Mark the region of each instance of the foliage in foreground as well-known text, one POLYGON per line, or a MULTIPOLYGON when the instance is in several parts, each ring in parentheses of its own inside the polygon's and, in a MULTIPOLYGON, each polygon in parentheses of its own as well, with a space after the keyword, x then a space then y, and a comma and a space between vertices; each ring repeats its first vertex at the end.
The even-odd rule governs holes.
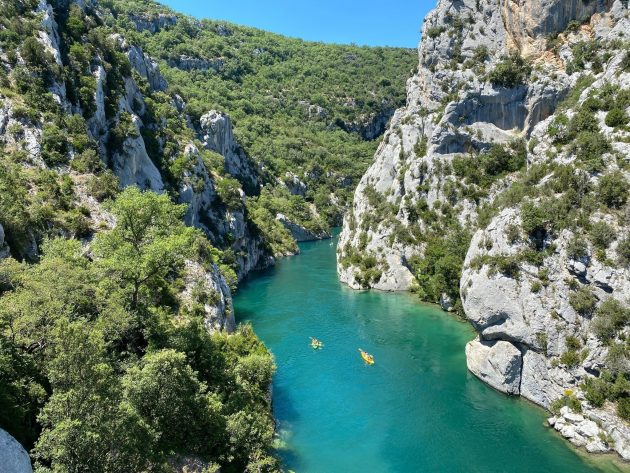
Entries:
POLYGON ((179 309, 175 295, 182 289, 181 275, 186 258, 208 265, 216 258, 199 232, 183 225, 181 218, 184 208, 171 203, 168 197, 129 188, 107 206, 116 218, 117 226, 96 236, 92 248, 92 259, 88 259, 78 241, 59 238, 45 241, 40 263, 28 265, 9 258, 0 263, 0 425, 27 446, 32 446, 39 472, 97 472, 164 471, 167 460, 175 455, 197 455, 222 467, 224 471, 274 471, 276 462, 267 453, 273 437, 273 423, 267 393, 274 367, 273 359, 248 326, 243 326, 233 335, 207 333, 201 317, 179 309))

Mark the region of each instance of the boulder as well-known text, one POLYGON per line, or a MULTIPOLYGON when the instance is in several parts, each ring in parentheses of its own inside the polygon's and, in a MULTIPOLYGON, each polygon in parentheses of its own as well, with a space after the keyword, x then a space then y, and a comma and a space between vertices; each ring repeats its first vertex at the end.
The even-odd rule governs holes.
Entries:
POLYGON ((468 369, 476 376, 489 385, 498 390, 508 394, 519 394, 520 390, 522 355, 520 351, 515 346, 508 342, 504 341, 485 341, 478 339, 469 342, 466 346, 466 356, 468 369))
POLYGON ((31 461, 27 452, 21 444, 5 430, 0 429, 0 471, 3 473, 32 473, 31 461))

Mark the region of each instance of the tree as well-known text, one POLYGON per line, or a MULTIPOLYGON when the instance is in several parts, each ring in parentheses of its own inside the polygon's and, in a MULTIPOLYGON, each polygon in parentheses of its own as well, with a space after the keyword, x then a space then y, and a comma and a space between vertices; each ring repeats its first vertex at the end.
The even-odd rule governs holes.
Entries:
POLYGON ((207 454, 213 451, 220 441, 223 428, 221 415, 222 405, 217 396, 207 393, 207 386, 198 380, 197 375, 188 364, 184 354, 171 349, 166 349, 145 355, 140 366, 135 366, 128 370, 122 381, 125 401, 131 411, 141 419, 150 429, 157 442, 157 448, 164 452, 176 451, 207 454))
POLYGON ((627 195, 629 186, 627 180, 621 172, 615 171, 601 177, 598 183, 597 192, 599 200, 607 206, 611 208, 619 208, 625 204, 627 200, 627 195))
POLYGON ((167 284, 167 279, 170 273, 180 267, 186 259, 194 254, 196 240, 200 237, 199 231, 185 226, 182 220, 185 210, 185 205, 174 205, 166 194, 159 195, 149 191, 141 192, 137 187, 129 187, 119 195, 117 199, 108 203, 106 207, 115 216, 116 224, 112 230, 98 234, 93 245, 98 265, 105 274, 114 278, 117 285, 127 294, 130 308, 134 310, 156 296, 152 292, 167 284))
POLYGON ((516 87, 524 84, 527 80, 531 72, 531 66, 517 53, 513 53, 508 56, 503 58, 490 73, 489 78, 490 82, 494 85, 510 88, 516 87))
POLYGON ((50 345, 50 334, 56 321, 63 318, 70 320, 95 317, 97 313, 97 303, 95 299, 94 275, 89 268, 87 260, 80 255, 81 246, 77 240, 56 239, 45 242, 42 247, 42 258, 40 264, 33 265, 17 264, 13 260, 3 261, 0 265, 0 270, 8 290, 0 299, 0 323, 14 345, 21 350, 31 354, 41 356, 50 345))
POLYGON ((52 347, 51 361, 46 365, 52 391, 51 397, 39 416, 43 429, 35 448, 35 456, 39 463, 50 464, 52 472, 67 473, 121 473, 129 471, 145 471, 152 461, 151 439, 148 431, 138 417, 120 405, 120 382, 105 357, 105 347, 102 334, 83 320, 71 322, 61 318, 55 325, 53 332, 54 343, 52 347))

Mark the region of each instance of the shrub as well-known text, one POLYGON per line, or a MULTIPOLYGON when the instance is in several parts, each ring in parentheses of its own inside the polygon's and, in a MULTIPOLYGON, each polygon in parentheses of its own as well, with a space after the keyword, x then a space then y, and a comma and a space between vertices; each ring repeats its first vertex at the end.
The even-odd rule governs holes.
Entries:
POLYGON ((538 293, 542 289, 542 285, 541 282, 537 281, 533 281, 531 285, 531 291, 534 293, 538 293))
POLYGON ((101 202, 107 199, 114 198, 119 193, 120 189, 118 178, 109 169, 100 175, 91 176, 87 183, 87 192, 94 197, 97 201, 101 202))
POLYGON ((581 361, 581 357, 576 351, 570 350, 563 354, 560 358, 560 362, 570 368, 574 368, 578 366, 581 361))
POLYGON ((546 332, 537 332, 536 335, 536 340, 542 351, 545 353, 547 352, 548 344, 548 337, 546 332))
POLYGON ((630 235, 624 239, 620 241, 617 247, 617 252, 619 263, 626 266, 630 263, 630 235))
POLYGON ((629 186, 627 181, 621 172, 615 171, 616 172, 609 173, 601 177, 598 183, 597 190, 597 194, 600 201, 610 208, 619 208, 625 204, 627 200, 627 195, 629 186))
POLYGON ((426 136, 423 136, 419 138, 414 147, 414 152, 417 158, 422 157, 426 155, 427 151, 427 140, 426 136))
POLYGON ((574 235, 568 243, 567 246, 567 256, 571 259, 575 260, 579 260, 588 256, 588 248, 586 243, 582 237, 581 239, 578 235, 574 235))
POLYGON ((427 36, 433 39, 437 38, 440 35, 446 30, 443 26, 435 26, 427 29, 426 32, 427 36))
POLYGON ((580 413, 582 412, 582 407, 580 401, 573 395, 569 396, 567 396, 567 404, 566 404, 573 412, 580 413))
POLYGON ((630 397, 623 397, 617 400, 617 414, 622 418, 626 420, 630 420, 630 397))
POLYGON ((629 370, 630 365, 628 357, 628 350, 624 344, 618 343, 610 345, 606 359, 606 366, 614 376, 624 376, 629 370))
POLYGON ((553 413, 557 415, 560 411, 562 407, 566 406, 570 408, 574 412, 578 413, 582 412, 582 408, 580 402, 571 391, 567 390, 564 396, 556 400, 551 403, 550 409, 553 413))
POLYGON ((549 221, 549 216, 546 209, 541 206, 531 202, 525 202, 521 207, 521 216, 523 229, 530 237, 538 240, 542 240, 546 233, 546 228, 549 221))
POLYGON ((509 243, 512 245, 518 242, 520 238, 520 230, 519 226, 514 224, 511 224, 506 227, 505 232, 506 237, 509 243))
POLYGON ((573 149, 579 162, 583 163, 587 171, 592 172, 601 172, 604 168, 603 155, 610 151, 611 147, 609 141, 599 132, 585 131, 578 134, 573 145, 573 149))
POLYGON ((609 319, 602 317, 596 317, 593 321, 591 325, 591 329, 598 339, 605 343, 609 341, 614 338, 616 334, 616 330, 613 323, 609 319))
POLYGON ((59 127, 53 124, 46 124, 43 129, 41 141, 41 154, 43 159, 47 166, 52 167, 69 163, 67 154, 68 150, 67 145, 67 136, 59 127))
POLYGON ((568 350, 576 351, 580 349, 582 345, 580 341, 577 337, 573 336, 569 336, 565 337, 565 342, 568 350))
POLYGON ((615 107, 610 110, 607 114, 605 120, 607 126, 615 128, 620 127, 624 127, 628 122, 628 117, 625 111, 619 108, 615 107))
POLYGON ((242 203, 240 185, 236 179, 226 177, 218 181, 216 185, 217 192, 221 200, 229 210, 236 210, 242 207, 242 203))
POLYGON ((510 144, 511 152, 506 149, 503 145, 497 144, 493 144, 487 152, 481 154, 480 159, 481 166, 486 174, 493 176, 499 175, 505 172, 514 172, 524 167, 526 160, 526 151, 524 142, 520 141, 516 141, 510 144))
POLYGON ((607 399, 609 389, 608 384, 605 380, 597 378, 587 378, 581 387, 585 394, 586 400, 595 407, 601 407, 607 399))
POLYGON ((480 64, 484 63, 488 58, 489 54, 487 46, 483 45, 480 45, 475 48, 472 58, 472 59, 475 63, 480 64))
POLYGON ((585 287, 581 287, 581 288, 574 292, 569 295, 569 303, 580 315, 585 316, 590 316, 593 312, 596 306, 597 301, 596 297, 591 290, 585 287))
POLYGON ((615 328, 620 329, 624 327, 630 320, 630 310, 623 305, 620 301, 611 297, 604 301, 597 310, 597 316, 610 320, 615 328))
POLYGON ((110 130, 109 138, 109 142, 112 152, 120 152, 124 143, 128 137, 137 138, 139 134, 137 129, 130 114, 126 112, 121 113, 117 122, 110 130))
POLYGON ((518 53, 513 53, 508 56, 503 58, 490 73, 489 78, 490 82, 494 85, 510 88, 516 87, 524 84, 527 80, 531 72, 531 67, 518 53))
POLYGON ((579 133, 584 131, 597 132, 599 129, 596 117, 589 107, 582 106, 569 122, 569 132, 570 136, 575 136, 579 133))
POLYGON ((597 248, 602 249, 606 249, 615 238, 615 234, 614 230, 610 225, 603 221, 599 221, 592 224, 590 229, 590 233, 591 239, 593 243, 597 248))

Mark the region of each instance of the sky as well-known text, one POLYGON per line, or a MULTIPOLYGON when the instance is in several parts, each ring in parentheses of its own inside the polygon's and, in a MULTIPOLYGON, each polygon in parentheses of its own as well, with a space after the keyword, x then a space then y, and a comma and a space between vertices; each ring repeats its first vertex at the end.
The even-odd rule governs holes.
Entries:
POLYGON ((237 24, 251 26, 288 36, 322 42, 380 46, 417 47, 423 18, 435 5, 437 0, 232 0, 157 0, 177 11, 196 17, 230 21, 237 24))

